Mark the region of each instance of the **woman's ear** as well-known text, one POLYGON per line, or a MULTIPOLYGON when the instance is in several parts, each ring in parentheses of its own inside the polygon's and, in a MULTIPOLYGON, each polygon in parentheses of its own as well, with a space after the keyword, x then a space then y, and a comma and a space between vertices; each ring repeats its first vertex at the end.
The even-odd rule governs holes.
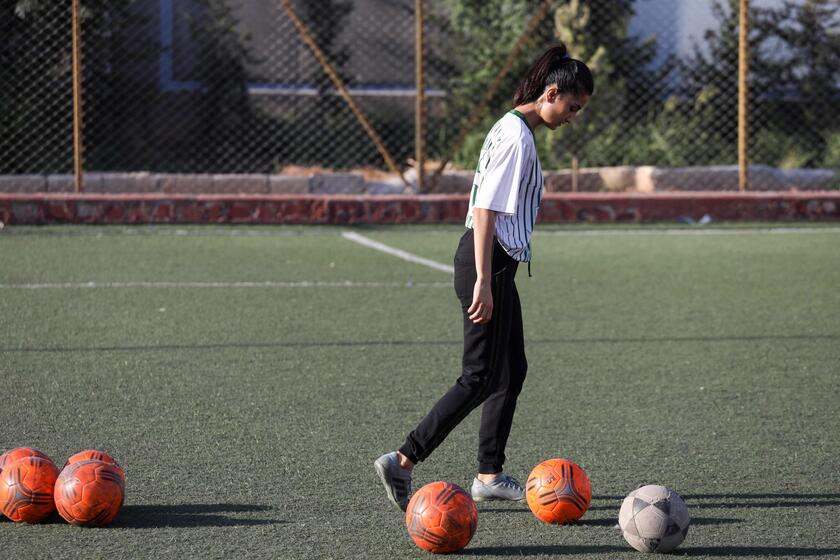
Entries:
POLYGON ((555 86, 549 86, 544 93, 545 99, 547 103, 554 103, 558 95, 558 88, 555 86))

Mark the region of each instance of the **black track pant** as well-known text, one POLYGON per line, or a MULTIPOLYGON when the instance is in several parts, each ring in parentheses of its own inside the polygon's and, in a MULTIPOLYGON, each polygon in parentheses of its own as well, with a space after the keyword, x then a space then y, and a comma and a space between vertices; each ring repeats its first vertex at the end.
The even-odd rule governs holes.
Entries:
POLYGON ((446 437, 474 408, 483 403, 479 439, 478 460, 480 473, 490 474, 500 472, 505 459, 504 451, 511 427, 517 399, 527 372, 520 302, 514 281, 518 262, 507 255, 495 239, 492 258, 492 293, 494 306, 491 320, 483 325, 476 325, 468 318, 467 309, 471 306, 476 278, 473 230, 469 229, 461 238, 455 257, 455 290, 463 309, 464 335, 463 366, 462 374, 414 430, 408 436, 400 451, 415 463, 426 459, 446 437))

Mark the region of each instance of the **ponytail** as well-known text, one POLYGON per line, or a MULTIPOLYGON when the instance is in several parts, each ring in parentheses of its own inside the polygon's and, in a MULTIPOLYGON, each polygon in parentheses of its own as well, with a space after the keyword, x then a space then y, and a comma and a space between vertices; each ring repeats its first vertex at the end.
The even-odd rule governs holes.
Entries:
POLYGON ((569 57, 565 45, 561 43, 547 49, 530 68, 521 81, 514 95, 513 102, 515 106, 536 101, 542 95, 546 88, 552 85, 556 86, 559 93, 578 95, 585 94, 591 96, 594 90, 594 84, 591 72, 583 62, 569 57))

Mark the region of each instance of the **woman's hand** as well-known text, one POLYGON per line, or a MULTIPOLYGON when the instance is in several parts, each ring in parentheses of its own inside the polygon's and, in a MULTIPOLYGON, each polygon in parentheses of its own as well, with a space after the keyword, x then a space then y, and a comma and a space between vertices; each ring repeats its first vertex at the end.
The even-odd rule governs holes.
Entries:
POLYGON ((492 319, 493 299, 491 289, 489 283, 482 279, 478 279, 475 284, 472 303, 467 312, 471 321, 476 324, 486 324, 492 319))

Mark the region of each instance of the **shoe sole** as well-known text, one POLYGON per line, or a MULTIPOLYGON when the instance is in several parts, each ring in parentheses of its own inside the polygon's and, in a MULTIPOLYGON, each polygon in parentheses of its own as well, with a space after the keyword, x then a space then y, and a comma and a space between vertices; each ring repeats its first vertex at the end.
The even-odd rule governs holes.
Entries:
POLYGON ((493 501, 509 501, 522 503, 527 501, 527 498, 525 497, 516 500, 507 498, 496 497, 490 496, 492 497, 472 497, 474 502, 493 501))
POLYGON ((377 473, 386 491, 389 500, 401 510, 404 511, 407 509, 402 507, 396 498, 392 490, 390 482, 391 478, 385 465, 384 465, 377 460, 374 464, 377 473))

